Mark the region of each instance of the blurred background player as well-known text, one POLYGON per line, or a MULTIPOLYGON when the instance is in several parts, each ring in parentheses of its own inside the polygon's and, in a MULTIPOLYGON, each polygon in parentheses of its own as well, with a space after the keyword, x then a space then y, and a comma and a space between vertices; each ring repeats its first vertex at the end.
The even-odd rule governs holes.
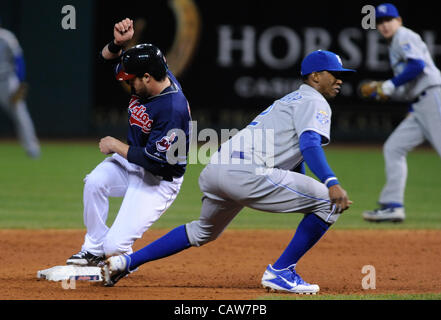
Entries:
POLYGON ((169 256, 192 246, 198 247, 216 239, 244 207, 275 213, 303 213, 304 217, 300 223, 291 242, 275 263, 267 266, 261 281, 262 286, 270 290, 314 294, 319 291, 319 285, 306 283, 295 270, 297 263, 303 255, 313 247, 339 217, 352 203, 328 164, 322 146, 330 142, 331 109, 327 100, 333 99, 340 91, 342 83, 341 76, 353 70, 343 68, 340 57, 331 52, 318 50, 309 55, 302 61, 301 72, 304 82, 299 89, 277 100, 230 140, 222 144, 218 152, 213 155, 199 177, 199 185, 204 195, 199 219, 176 228, 158 240, 130 255, 122 255, 109 258, 102 267, 106 285, 111 286, 132 270, 144 263, 169 256), (321 182, 304 175, 304 161, 321 182))
POLYGON ((407 174, 407 163, 406 158, 408 153, 427 139, 441 157, 441 73, 434 63, 427 46, 418 34, 403 26, 402 20, 396 7, 388 2, 376 7, 377 31, 388 41, 390 63, 393 70, 394 77, 384 82, 379 81, 368 83, 361 87, 362 95, 366 97, 370 96, 382 101, 390 97, 406 101, 411 104, 410 113, 393 132, 385 143, 383 149, 385 164, 386 181, 379 198, 380 208, 363 212, 363 218, 368 221, 378 222, 387 221, 400 222, 405 220, 404 197, 407 174))
POLYGON ((21 143, 29 156, 37 159, 40 155, 40 145, 35 130, 34 125, 29 113, 25 100, 27 92, 27 85, 25 81, 25 63, 22 49, 15 35, 10 31, 2 28, 0 19, 0 106, 10 117, 13 122, 15 129, 21 143))
POLYGON ((177 163, 169 164, 169 150, 174 143, 184 143, 188 153, 190 124, 191 120, 189 106, 179 83, 169 70, 162 52, 153 44, 139 44, 124 52, 123 48, 134 35, 133 21, 128 18, 114 25, 114 40, 104 47, 101 53, 103 59, 111 64, 116 63, 116 79, 122 81, 127 81, 130 86, 132 94, 128 107, 128 127, 127 144, 113 137, 108 136, 102 139, 99 144, 100 151, 105 154, 113 154, 102 162, 86 177, 83 195, 84 211, 84 221, 87 231, 81 250, 67 259, 66 263, 74 265, 96 265, 107 256, 132 252, 132 245, 170 206, 178 195, 186 168, 186 155, 178 156, 177 163), (110 228, 106 224, 109 207, 109 197, 124 197, 114 222, 110 228), (178 135, 181 131, 186 135, 178 135))

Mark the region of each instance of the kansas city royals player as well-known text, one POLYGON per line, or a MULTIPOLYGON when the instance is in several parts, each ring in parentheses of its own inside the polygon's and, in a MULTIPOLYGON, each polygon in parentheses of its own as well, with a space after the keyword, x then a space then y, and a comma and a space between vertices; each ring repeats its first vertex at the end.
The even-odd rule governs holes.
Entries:
POLYGON ((397 8, 391 3, 380 4, 376 9, 377 29, 389 43, 389 56, 394 75, 394 77, 382 83, 381 90, 384 95, 406 100, 411 103, 411 111, 386 141, 383 149, 385 162, 386 182, 380 195, 379 202, 381 207, 372 211, 366 211, 362 214, 365 220, 374 222, 391 221, 399 222, 405 220, 404 195, 407 176, 407 153, 427 139, 441 157, 441 73, 434 63, 427 46, 418 34, 403 26, 397 8))
POLYGON ((271 212, 304 213, 304 218, 300 223, 294 237, 278 260, 268 266, 262 278, 262 285, 268 289, 285 291, 295 293, 317 293, 320 286, 306 282, 295 272, 295 267, 300 258, 316 243, 341 214, 352 203, 327 163, 322 147, 330 142, 331 109, 326 99, 333 99, 339 92, 343 81, 339 79, 342 72, 353 71, 343 68, 339 56, 328 51, 314 51, 302 61, 301 72, 305 83, 297 90, 276 101, 229 141, 222 144, 218 152, 214 154, 200 175, 199 184, 204 195, 199 219, 176 228, 161 238, 131 255, 122 255, 109 258, 102 266, 106 285, 111 286, 133 269, 146 262, 165 257, 193 246, 200 246, 217 238, 240 211, 245 207, 271 212), (304 161, 321 182, 304 175, 304 161))
POLYGON ((25 80, 26 74, 25 62, 22 49, 15 35, 10 31, 0 27, 0 105, 5 112, 9 115, 13 122, 18 136, 21 143, 29 156, 33 158, 38 158, 41 152, 39 142, 35 130, 34 125, 29 113, 25 99, 26 84, 25 80))
POLYGON ((173 165, 167 162, 167 152, 173 143, 183 143, 189 145, 190 108, 179 83, 168 69, 161 51, 151 44, 140 44, 122 53, 122 46, 133 37, 133 22, 129 18, 115 24, 114 33, 115 39, 102 50, 102 59, 119 63, 116 68, 118 80, 125 80, 131 85, 132 93, 128 108, 128 129, 127 144, 112 137, 104 137, 99 144, 100 151, 105 154, 114 154, 102 162, 85 178, 84 195, 84 221, 87 231, 81 251, 68 259, 66 264, 87 265, 95 265, 107 256, 132 252, 132 245, 167 209, 175 199, 180 189, 186 167, 186 156, 173 165), (113 224, 109 229, 106 224, 109 206, 108 197, 124 197, 123 201, 113 224), (185 136, 175 134, 177 130, 184 132, 185 136))

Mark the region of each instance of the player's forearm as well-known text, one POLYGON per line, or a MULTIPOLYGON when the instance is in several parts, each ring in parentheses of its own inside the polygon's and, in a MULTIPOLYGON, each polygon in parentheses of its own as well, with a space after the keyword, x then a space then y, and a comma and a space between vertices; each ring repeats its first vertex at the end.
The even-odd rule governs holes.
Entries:
POLYGON ((304 156, 305 161, 312 172, 319 178, 321 182, 325 184, 328 188, 334 185, 339 184, 338 180, 328 164, 323 150, 321 147, 311 147, 306 149, 302 152, 303 158, 304 156))
POLYGON ((99 147, 101 152, 105 154, 117 153, 123 157, 127 159, 128 149, 129 151, 129 145, 126 144, 113 137, 108 136, 100 140, 99 147))
POLYGON ((113 148, 114 148, 114 152, 117 153, 123 157, 127 159, 128 149, 129 151, 129 145, 123 143, 119 141, 115 144, 113 148))
POLYGON ((417 78, 423 71, 425 66, 425 61, 418 59, 409 59, 405 69, 399 74, 393 78, 384 82, 382 86, 383 93, 387 95, 391 95, 394 92, 396 88, 409 82, 417 78))
POLYGON ((107 60, 112 60, 117 58, 121 55, 122 49, 123 47, 119 45, 115 44, 115 40, 111 40, 113 41, 109 43, 103 48, 102 53, 103 58, 107 60))
POLYGON ((335 175, 331 169, 328 164, 323 150, 321 146, 321 136, 317 133, 313 131, 305 131, 300 137, 299 143, 301 152, 306 163, 312 172, 319 178, 321 182, 325 184, 328 188, 339 183, 335 175))
POLYGON ((403 71, 403 72, 391 79, 391 80, 395 86, 396 87, 397 87, 415 79, 417 77, 423 72, 425 66, 425 62, 423 60, 417 59, 409 59, 406 67, 403 71))

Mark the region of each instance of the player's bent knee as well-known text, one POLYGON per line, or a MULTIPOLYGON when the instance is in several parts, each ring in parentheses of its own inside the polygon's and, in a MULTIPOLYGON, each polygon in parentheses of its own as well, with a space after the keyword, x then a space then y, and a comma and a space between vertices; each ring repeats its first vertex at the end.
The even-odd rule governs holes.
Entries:
POLYGON ((394 144, 392 143, 388 140, 384 143, 383 148, 383 153, 386 154, 393 152, 395 148, 394 149, 394 144))
POLYGON ((88 175, 84 180, 85 185, 84 186, 84 191, 91 194, 104 193, 106 189, 101 179, 98 178, 93 175, 88 175))
POLYGON ((130 251, 128 247, 123 246, 120 242, 116 241, 113 239, 105 239, 103 243, 103 249, 105 256, 109 256, 118 255, 122 254, 127 253, 130 251))
POLYGON ((331 207, 329 203, 326 203, 321 206, 317 207, 315 211, 311 213, 313 213, 326 223, 330 225, 334 224, 338 219, 340 216, 340 214, 336 213, 335 206, 331 207))
POLYGON ((187 234, 189 241, 192 246, 196 246, 198 247, 203 245, 216 239, 216 238, 220 235, 214 232, 213 231, 213 227, 202 226, 199 220, 186 224, 186 228, 187 234))
POLYGON ((406 155, 407 151, 408 152, 407 148, 405 148, 399 144, 393 139, 387 139, 383 146, 383 153, 387 158, 387 156, 398 155, 406 155))

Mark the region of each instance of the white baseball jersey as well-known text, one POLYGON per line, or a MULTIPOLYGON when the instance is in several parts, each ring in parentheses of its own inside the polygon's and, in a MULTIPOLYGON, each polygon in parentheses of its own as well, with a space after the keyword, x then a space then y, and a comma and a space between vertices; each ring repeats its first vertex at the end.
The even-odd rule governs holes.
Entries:
POLYGON ((395 76, 403 72, 406 66, 408 59, 419 59, 425 61, 425 67, 422 73, 415 79, 401 86, 398 92, 402 95, 402 98, 412 100, 419 96, 425 89, 432 86, 441 85, 441 73, 434 63, 427 46, 418 34, 407 28, 402 26, 396 32, 389 47, 389 55, 392 68, 395 76))
POLYGON ((319 133, 322 137, 323 145, 330 142, 331 109, 325 98, 318 91, 306 84, 302 84, 299 89, 276 101, 269 107, 255 118, 249 125, 228 141, 221 146, 222 159, 228 159, 231 152, 243 152, 244 159, 248 159, 255 164, 287 170, 293 169, 304 160, 299 147, 299 139, 302 133, 309 130, 319 133))

